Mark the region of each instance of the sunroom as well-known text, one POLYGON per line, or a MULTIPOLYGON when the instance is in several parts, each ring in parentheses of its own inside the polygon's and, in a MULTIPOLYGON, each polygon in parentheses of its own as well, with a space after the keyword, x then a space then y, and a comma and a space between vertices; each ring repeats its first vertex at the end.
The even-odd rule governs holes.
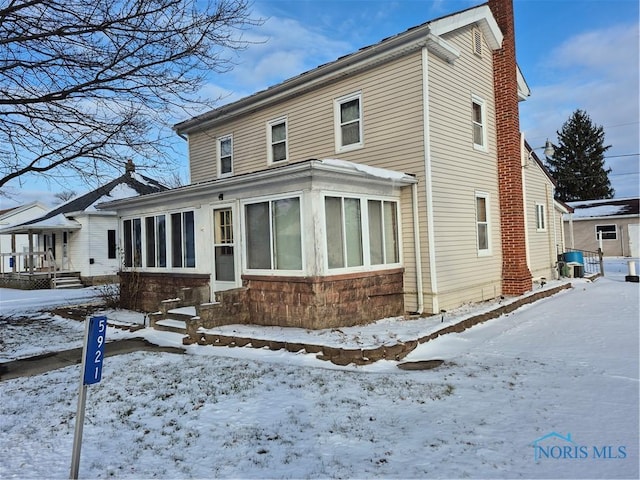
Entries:
POLYGON ((410 205, 403 210, 402 205, 412 198, 409 187, 417 183, 412 175, 340 160, 328 159, 306 161, 257 172, 179 188, 156 194, 102 204, 100 208, 116 210, 120 219, 120 239, 124 266, 121 272, 121 296, 126 307, 155 312, 163 300, 179 297, 182 290, 189 289, 191 302, 216 305, 215 322, 323 328, 359 324, 404 313, 404 282, 403 233, 412 239, 413 218, 402 218, 402 211, 414 214, 410 205))

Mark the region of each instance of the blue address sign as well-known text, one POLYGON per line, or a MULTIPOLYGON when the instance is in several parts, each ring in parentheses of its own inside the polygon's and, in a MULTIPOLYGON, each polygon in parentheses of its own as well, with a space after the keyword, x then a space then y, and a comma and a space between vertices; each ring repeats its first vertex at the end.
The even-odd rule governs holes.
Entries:
POLYGON ((104 351, 106 340, 107 316, 99 316, 89 318, 89 324, 86 350, 84 376, 83 384, 88 385, 98 383, 101 379, 104 351))

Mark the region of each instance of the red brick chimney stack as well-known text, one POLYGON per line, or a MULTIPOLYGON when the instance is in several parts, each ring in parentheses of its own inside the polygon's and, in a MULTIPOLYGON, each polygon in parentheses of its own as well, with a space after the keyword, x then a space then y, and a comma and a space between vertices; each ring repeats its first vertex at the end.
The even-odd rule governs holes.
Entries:
POLYGON ((499 198, 501 221, 501 233, 503 258, 502 265, 502 285, 503 293, 509 295, 519 295, 532 289, 532 280, 526 259, 526 239, 523 197, 517 77, 513 4, 512 0, 489 0, 488 4, 504 36, 502 48, 493 53, 494 71, 494 90, 496 110, 497 147, 498 161, 499 198))

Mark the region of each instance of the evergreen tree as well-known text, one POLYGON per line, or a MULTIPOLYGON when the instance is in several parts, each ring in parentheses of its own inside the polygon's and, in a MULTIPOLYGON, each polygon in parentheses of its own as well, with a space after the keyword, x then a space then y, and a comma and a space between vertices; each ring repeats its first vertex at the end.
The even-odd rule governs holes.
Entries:
POLYGON ((612 145, 604 146, 604 132, 603 127, 594 125, 589 116, 584 110, 577 109, 564 124, 561 131, 557 132, 558 138, 558 146, 554 145, 555 152, 551 158, 547 158, 547 163, 550 171, 557 182, 556 199, 564 201, 603 199, 612 198, 614 194, 614 190, 611 186, 608 176, 612 169, 604 167, 604 154, 612 145))

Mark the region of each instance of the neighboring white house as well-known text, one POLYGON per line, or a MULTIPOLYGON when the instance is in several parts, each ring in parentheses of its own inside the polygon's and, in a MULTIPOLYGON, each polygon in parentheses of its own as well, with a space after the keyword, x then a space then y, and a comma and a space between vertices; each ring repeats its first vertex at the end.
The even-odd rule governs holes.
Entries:
MULTIPOLYGON (((128 161, 124 175, 90 192, 72 199, 50 210, 42 215, 1 230, 1 234, 37 235, 33 253, 37 252, 33 262, 33 268, 25 269, 20 273, 28 273, 35 276, 55 270, 59 274, 78 276, 84 285, 117 281, 117 273, 123 263, 118 244, 118 222, 115 212, 95 209, 95 205, 107 201, 127 198, 166 190, 166 187, 154 180, 137 173, 133 164, 128 161)), ((30 252, 26 252, 23 256, 28 257, 30 252)), ((22 265, 29 265, 28 261, 22 265)))
MULTIPOLYGON (((24 268, 24 265, 19 264, 19 260, 25 257, 14 257, 11 253, 15 252, 24 253, 28 252, 29 246, 29 234, 0 234, 0 252, 1 256, 0 267, 0 273, 16 271, 24 268)), ((7 209, 0 210, 0 229, 4 229, 8 227, 17 225, 36 218, 40 217, 49 210, 49 206, 37 201, 28 204, 22 205, 7 209)), ((37 245, 37 235, 33 234, 31 237, 31 245, 37 245)))

